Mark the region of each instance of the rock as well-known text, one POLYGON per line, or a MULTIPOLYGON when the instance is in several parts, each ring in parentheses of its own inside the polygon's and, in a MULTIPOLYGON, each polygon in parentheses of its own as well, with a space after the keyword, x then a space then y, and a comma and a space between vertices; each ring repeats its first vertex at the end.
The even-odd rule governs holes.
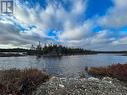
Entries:
POLYGON ((108 81, 106 82, 113 81, 113 79, 109 77, 105 77, 101 80, 104 81, 108 81))
POLYGON ((115 79, 114 79, 107 77, 106 77, 101 80, 92 77, 88 79, 84 79, 68 78, 69 79, 65 78, 60 78, 54 77, 56 78, 53 78, 48 82, 42 85, 38 88, 36 92, 33 93, 33 95, 127 95, 127 88, 120 83, 120 82, 115 79))
POLYGON ((88 80, 99 81, 99 79, 97 78, 92 77, 88 78, 88 80))
POLYGON ((59 87, 64 88, 65 86, 61 84, 59 84, 59 87))

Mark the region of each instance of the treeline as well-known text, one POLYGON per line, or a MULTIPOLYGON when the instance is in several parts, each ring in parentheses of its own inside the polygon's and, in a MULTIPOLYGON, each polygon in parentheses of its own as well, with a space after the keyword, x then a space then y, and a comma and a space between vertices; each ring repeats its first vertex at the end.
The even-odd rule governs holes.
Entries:
POLYGON ((117 54, 122 53, 127 54, 127 51, 95 51, 98 53, 104 53, 111 54, 112 53, 117 54))
POLYGON ((73 54, 71 55, 76 54, 83 54, 87 52, 87 53, 92 51, 85 50, 81 48, 74 48, 64 47, 60 45, 59 46, 55 45, 51 46, 48 47, 46 45, 43 49, 43 53, 46 54, 52 52, 50 51, 55 52, 59 54, 61 53, 62 54, 66 54, 64 55, 69 54, 73 54))
POLYGON ((89 50, 85 50, 81 48, 73 48, 65 47, 61 45, 50 45, 48 46, 44 46, 43 48, 37 47, 36 50, 29 50, 28 53, 29 55, 38 54, 42 55, 49 54, 50 55, 51 54, 64 55, 76 55, 81 54, 79 55, 86 54, 92 54, 96 53, 96 52, 89 50))
POLYGON ((0 49, 0 53, 5 52, 24 52, 28 55, 47 55, 45 54, 53 55, 51 54, 60 55, 75 55, 90 54, 94 54, 97 52, 89 50, 85 50, 81 48, 73 48, 67 47, 60 45, 50 45, 48 46, 44 46, 43 48, 39 46, 35 47, 37 48, 31 49, 25 49, 21 48, 7 49, 0 49))
POLYGON ((0 49, 0 52, 26 52, 30 50, 28 49, 18 48, 14 48, 12 49, 0 49))

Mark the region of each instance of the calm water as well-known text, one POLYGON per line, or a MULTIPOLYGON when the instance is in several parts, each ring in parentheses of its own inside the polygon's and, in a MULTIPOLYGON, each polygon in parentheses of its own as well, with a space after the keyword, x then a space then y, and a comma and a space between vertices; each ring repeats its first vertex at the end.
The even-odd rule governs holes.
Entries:
POLYGON ((64 56, 60 58, 38 58, 34 56, 18 57, 0 57, 0 69, 5 69, 16 68, 20 69, 29 68, 37 68, 43 70, 47 70, 47 72, 53 75, 60 76, 73 77, 79 75, 79 72, 82 72, 86 66, 89 67, 94 66, 98 67, 99 66, 105 66, 113 64, 120 63, 122 64, 127 62, 127 56, 123 56, 107 54, 99 54, 97 55, 89 55, 73 56, 64 56))

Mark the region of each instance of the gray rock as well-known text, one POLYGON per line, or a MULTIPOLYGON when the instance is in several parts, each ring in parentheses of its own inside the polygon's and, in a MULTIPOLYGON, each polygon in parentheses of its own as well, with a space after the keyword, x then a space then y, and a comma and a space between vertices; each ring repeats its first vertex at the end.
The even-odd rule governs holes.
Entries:
POLYGON ((116 79, 114 79, 107 77, 103 78, 102 80, 95 78, 84 79, 68 78, 63 78, 53 77, 52 79, 39 87, 36 92, 33 93, 33 95, 127 95, 127 88, 120 83, 121 82, 116 79))

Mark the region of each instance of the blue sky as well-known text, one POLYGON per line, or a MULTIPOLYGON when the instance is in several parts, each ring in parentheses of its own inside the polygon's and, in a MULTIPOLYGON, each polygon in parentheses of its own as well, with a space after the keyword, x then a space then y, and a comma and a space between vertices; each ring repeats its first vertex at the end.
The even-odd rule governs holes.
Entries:
POLYGON ((58 43, 66 46, 75 47, 79 47, 87 49, 102 50, 126 50, 127 46, 127 12, 127 7, 126 0, 19 0, 15 0, 14 13, 14 14, 10 16, 1 14, 0 17, 0 48, 7 48, 20 47, 29 48, 32 44, 36 45, 38 41, 41 41, 43 46, 46 43, 58 43))
POLYGON ((112 7, 113 7, 113 3, 112 0, 88 0, 88 6, 86 12, 86 18, 88 18, 88 19, 95 16, 96 15, 100 16, 104 16, 105 15, 107 10, 112 7))

